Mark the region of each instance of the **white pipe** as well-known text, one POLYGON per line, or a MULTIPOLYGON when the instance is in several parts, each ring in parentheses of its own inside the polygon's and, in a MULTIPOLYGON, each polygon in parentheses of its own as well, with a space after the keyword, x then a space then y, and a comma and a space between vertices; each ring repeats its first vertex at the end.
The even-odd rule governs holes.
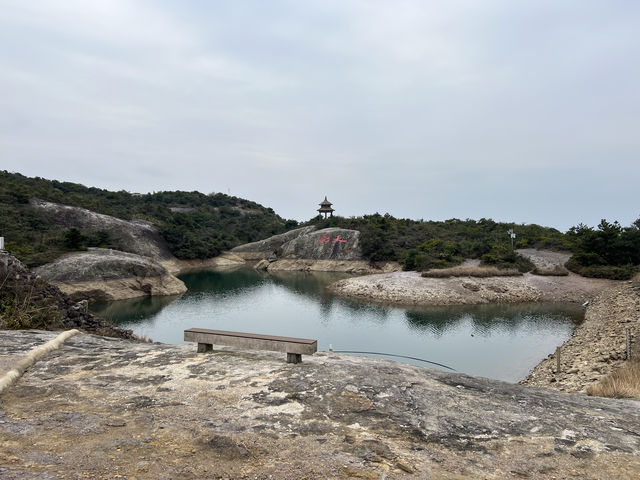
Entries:
POLYGON ((77 329, 73 329, 60 334, 55 338, 29 351, 26 356, 19 360, 15 366, 8 372, 0 378, 0 395, 6 389, 15 383, 24 373, 27 369, 33 365, 46 354, 59 348, 67 339, 76 334, 80 333, 77 329))

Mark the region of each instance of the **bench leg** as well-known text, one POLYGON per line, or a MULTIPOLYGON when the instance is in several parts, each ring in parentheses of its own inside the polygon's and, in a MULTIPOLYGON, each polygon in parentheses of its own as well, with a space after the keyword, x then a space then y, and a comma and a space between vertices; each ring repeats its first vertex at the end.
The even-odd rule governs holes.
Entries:
POLYGON ((212 344, 198 343, 197 348, 197 352, 199 353, 203 353, 214 350, 213 349, 213 345, 212 344))
POLYGON ((287 363, 292 363, 296 364, 298 363, 302 363, 302 356, 301 354, 291 353, 287 353, 287 363))

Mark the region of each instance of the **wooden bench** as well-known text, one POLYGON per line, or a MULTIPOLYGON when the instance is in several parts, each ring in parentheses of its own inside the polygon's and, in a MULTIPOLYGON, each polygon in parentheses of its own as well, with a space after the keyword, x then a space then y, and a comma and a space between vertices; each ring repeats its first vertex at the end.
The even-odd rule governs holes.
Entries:
POLYGON ((238 332, 205 329, 201 328, 191 328, 184 331, 184 341, 198 342, 197 351, 202 352, 212 351, 214 345, 220 345, 236 347, 245 349, 264 350, 283 352, 287 354, 287 363, 302 363, 302 354, 314 354, 317 350, 317 340, 285 337, 284 337, 238 332))

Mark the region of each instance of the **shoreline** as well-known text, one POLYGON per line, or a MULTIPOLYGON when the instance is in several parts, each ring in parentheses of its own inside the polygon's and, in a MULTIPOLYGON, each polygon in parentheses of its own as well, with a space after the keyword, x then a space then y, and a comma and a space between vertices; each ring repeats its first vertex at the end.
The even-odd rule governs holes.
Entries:
MULTIPOLYGON (((355 276, 332 284, 328 289, 335 295, 374 304, 405 306, 409 307, 463 305, 534 303, 545 302, 582 304, 589 300, 584 321, 575 328, 570 338, 561 347, 561 371, 557 373, 555 352, 550 354, 533 368, 519 383, 571 392, 585 392, 587 387, 611 373, 625 358, 625 325, 632 327, 632 335, 637 334, 640 317, 640 288, 633 288, 639 281, 620 282, 582 277, 573 273, 563 277, 534 275, 529 272, 521 276, 477 278, 473 277, 424 278, 417 272, 388 271, 393 269, 391 265, 377 266, 383 273, 355 276)), ((173 275, 203 270, 222 271, 251 267, 252 262, 228 252, 218 257, 204 260, 165 260, 160 263, 173 275)), ((338 264, 341 271, 356 274, 368 273, 361 262, 345 261, 314 261, 294 260, 270 262, 265 270, 274 273, 281 271, 333 271, 338 264)), ((524 251, 537 264, 543 262, 544 266, 562 263, 564 255, 554 252, 524 251)), ((123 281, 114 281, 120 294, 123 281)), ((75 290, 86 285, 74 286, 64 285, 75 290)), ((99 286, 94 284, 94 291, 99 291, 99 286)))
POLYGON ((526 273, 522 276, 477 278, 472 277, 430 278, 421 277, 419 272, 394 272, 382 274, 362 276, 339 281, 329 287, 334 294, 343 297, 401 306, 426 306, 467 305, 497 303, 553 302, 572 303, 583 303, 592 299, 602 291, 616 284, 616 281, 586 278, 572 273, 565 277, 542 276, 526 273))
POLYGON ((395 273, 355 277, 337 282, 329 287, 332 292, 340 296, 379 304, 405 306, 441 306, 452 305, 532 303, 544 302, 581 304, 588 301, 584 319, 573 331, 570 338, 560 347, 561 369, 558 373, 556 353, 551 353, 534 367, 528 375, 518 383, 523 385, 546 388, 575 393, 586 393, 587 388, 610 374, 626 361, 626 328, 630 329, 632 340, 640 333, 640 275, 629 281, 617 281, 587 278, 571 273, 565 277, 550 277, 525 274, 520 277, 458 278, 423 278, 416 272, 393 272, 395 273))
POLYGON ((630 330, 632 343, 640 333, 640 276, 636 276, 634 280, 620 282, 606 289, 595 298, 587 308, 584 321, 576 328, 569 339, 560 348, 560 372, 557 371, 557 351, 549 355, 536 366, 520 384, 530 386, 549 388, 572 393, 586 393, 587 388, 613 372, 626 361, 626 329, 630 330))

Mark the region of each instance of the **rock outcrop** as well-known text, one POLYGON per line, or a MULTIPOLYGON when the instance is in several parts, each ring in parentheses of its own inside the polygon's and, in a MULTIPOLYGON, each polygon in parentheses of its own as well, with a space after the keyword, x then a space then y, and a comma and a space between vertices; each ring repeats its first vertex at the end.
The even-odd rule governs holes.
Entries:
POLYGON ((284 245, 302 235, 305 235, 315 230, 315 226, 309 226, 292 230, 285 233, 273 236, 263 240, 238 246, 232 249, 231 252, 246 260, 260 260, 277 256, 277 252, 282 249, 284 245))
POLYGON ((240 256, 230 252, 224 252, 215 258, 201 259, 192 259, 186 260, 174 258, 163 260, 158 262, 163 266, 172 274, 176 275, 178 274, 201 270, 217 270, 222 271, 240 268, 246 265, 246 261, 240 256))
MULTIPOLYGON (((131 339, 135 338, 131 330, 121 329, 108 320, 90 313, 86 301, 76 302, 58 288, 48 283, 25 267, 20 261, 6 252, 0 252, 0 303, 7 307, 12 304, 16 305, 22 312, 13 314, 28 325, 13 325, 12 328, 31 328, 35 322, 38 328, 53 329, 63 328, 68 329, 76 328, 101 335, 131 339)), ((8 310, 0 311, 0 329, 9 327, 6 315, 8 310)))
POLYGON ((168 259, 173 257, 165 241, 160 235, 153 224, 140 220, 127 221, 107 215, 97 213, 83 208, 68 206, 40 200, 32 200, 32 206, 45 212, 53 222, 66 227, 73 227, 90 231, 106 231, 112 239, 117 240, 120 250, 152 258, 156 260, 168 259))
POLYGON ((45 280, 56 285, 75 300, 85 299, 91 302, 97 302, 156 295, 176 295, 184 293, 187 289, 183 282, 172 275, 159 263, 147 257, 108 249, 91 248, 87 251, 68 254, 35 270, 45 280))
POLYGON ((310 232, 298 236, 286 243, 282 245, 282 252, 281 257, 284 259, 303 259, 324 260, 347 261, 358 261, 363 260, 359 245, 360 232, 356 230, 352 230, 337 228, 328 228, 310 232))
POLYGON ((277 271, 307 271, 340 272, 359 274, 397 271, 402 267, 396 262, 371 262, 364 260, 360 248, 360 231, 337 228, 329 228, 318 230, 311 226, 290 231, 284 234, 274 236, 262 241, 243 245, 232 249, 232 253, 248 261, 257 261, 254 267, 260 270, 277 271))
MULTIPOLYGON (((71 337, 55 352, 34 365, 24 377, 2 394, 0 410, 0 475, 4 478, 182 478, 336 479, 341 478, 450 478, 463 479, 636 478, 640 467, 640 401, 595 398, 528 387, 376 359, 323 352, 305 358, 301 365, 286 364, 282 354, 221 348, 206 354, 197 354, 195 345, 139 344, 81 334, 71 337)), ((0 365, 9 365, 27 350, 54 337, 51 333, 33 332, 0 332, 0 365)))

